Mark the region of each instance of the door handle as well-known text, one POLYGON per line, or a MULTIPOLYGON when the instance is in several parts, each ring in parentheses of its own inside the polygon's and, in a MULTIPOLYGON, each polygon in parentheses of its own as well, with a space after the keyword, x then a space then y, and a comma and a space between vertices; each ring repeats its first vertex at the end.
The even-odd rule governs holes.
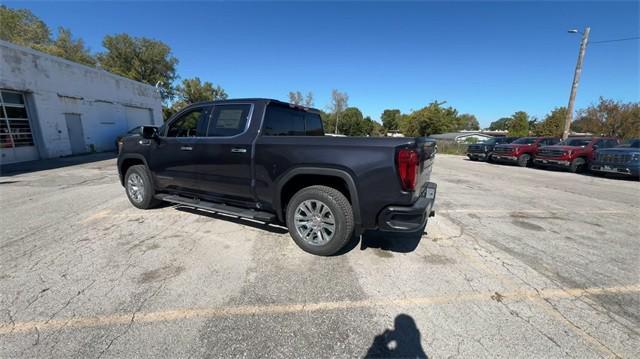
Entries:
POLYGON ((243 148, 232 148, 231 151, 233 153, 246 153, 247 151, 247 149, 243 148))
POLYGON ((183 146, 179 148, 181 149, 179 150, 186 151, 191 151, 194 149, 190 146, 183 146))
POLYGON ((139 140, 139 142, 137 142, 141 145, 145 145, 146 146, 150 145, 151 141, 150 143, 150 140, 149 140, 143 139, 145 140, 139 140))

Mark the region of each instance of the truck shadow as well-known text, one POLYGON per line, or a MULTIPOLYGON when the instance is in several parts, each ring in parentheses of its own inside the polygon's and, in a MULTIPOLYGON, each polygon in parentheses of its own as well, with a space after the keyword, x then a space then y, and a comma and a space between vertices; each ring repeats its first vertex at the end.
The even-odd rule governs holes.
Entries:
POLYGON ((428 358, 422 347, 421 340, 421 335, 414 320, 410 315, 404 314, 399 314, 394 321, 394 328, 385 330, 374 338, 373 341, 364 358, 428 358))

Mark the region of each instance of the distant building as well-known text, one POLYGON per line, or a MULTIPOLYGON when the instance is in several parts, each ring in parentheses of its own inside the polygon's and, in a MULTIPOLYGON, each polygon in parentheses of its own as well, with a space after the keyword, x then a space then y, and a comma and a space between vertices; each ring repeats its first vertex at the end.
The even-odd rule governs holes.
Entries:
POLYGON ((437 140, 455 142, 461 143, 468 142, 476 142, 480 143, 495 137, 484 133, 480 131, 462 131, 460 132, 453 132, 449 133, 437 134, 429 136, 429 138, 437 140))
POLYGON ((89 152, 115 150, 115 138, 137 125, 162 125, 162 107, 160 95, 154 87, 100 70, 0 40, 0 164, 64 156, 89 152))

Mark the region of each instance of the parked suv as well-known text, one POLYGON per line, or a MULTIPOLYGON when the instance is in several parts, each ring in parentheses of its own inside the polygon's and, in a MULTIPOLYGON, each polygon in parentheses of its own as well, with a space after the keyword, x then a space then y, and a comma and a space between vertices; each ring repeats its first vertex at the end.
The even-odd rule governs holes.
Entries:
POLYGON ((533 160, 541 147, 546 146, 554 145, 560 142, 560 138, 548 137, 522 137, 508 144, 496 145, 494 151, 492 159, 497 162, 503 162, 517 164, 522 167, 525 167, 531 165, 533 160))
POLYGON ((161 128, 143 127, 141 136, 123 137, 117 164, 121 182, 131 203, 137 208, 148 209, 163 201, 200 209, 286 225, 293 239, 303 250, 320 255, 332 255, 339 251, 354 235, 359 236, 366 228, 393 231, 421 231, 431 215, 436 193, 436 184, 429 181, 436 150, 435 141, 424 138, 325 137, 319 111, 270 99, 240 99, 201 103, 189 106, 175 115, 161 128))
POLYGON ((627 143, 614 148, 598 149, 592 162, 590 167, 593 172, 601 174, 612 173, 627 175, 636 178, 640 178, 640 139, 633 139, 627 143))
POLYGON ((539 151, 534 161, 535 165, 541 167, 553 166, 569 170, 574 173, 588 170, 590 162, 593 160, 594 152, 597 149, 616 147, 619 143, 618 139, 611 137, 570 137, 556 145, 543 147, 539 151))
POLYGON ((470 144, 467 148, 467 155, 469 159, 473 161, 480 160, 491 161, 491 156, 496 145, 501 144, 510 143, 518 137, 495 137, 490 139, 485 142, 476 144, 470 144))

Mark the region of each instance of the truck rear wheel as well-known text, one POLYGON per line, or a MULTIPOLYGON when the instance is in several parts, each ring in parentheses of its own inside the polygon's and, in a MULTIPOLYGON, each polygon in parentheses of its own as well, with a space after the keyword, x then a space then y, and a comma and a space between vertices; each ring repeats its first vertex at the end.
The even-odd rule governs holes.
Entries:
POLYGON ((523 154, 519 156, 517 162, 519 167, 525 167, 529 166, 531 160, 531 156, 528 154, 523 154))
POLYGON ((287 206, 286 215, 287 226, 290 234, 296 244, 305 251, 312 254, 324 256, 334 255, 347 244, 353 233, 354 223, 352 208, 346 197, 339 191, 331 187, 315 185, 300 190, 292 197, 287 206))
POLYGON ((161 202, 154 197, 155 191, 149 173, 144 165, 136 165, 129 167, 125 175, 124 182, 126 193, 129 200, 134 206, 140 209, 149 209, 158 205, 161 202))

